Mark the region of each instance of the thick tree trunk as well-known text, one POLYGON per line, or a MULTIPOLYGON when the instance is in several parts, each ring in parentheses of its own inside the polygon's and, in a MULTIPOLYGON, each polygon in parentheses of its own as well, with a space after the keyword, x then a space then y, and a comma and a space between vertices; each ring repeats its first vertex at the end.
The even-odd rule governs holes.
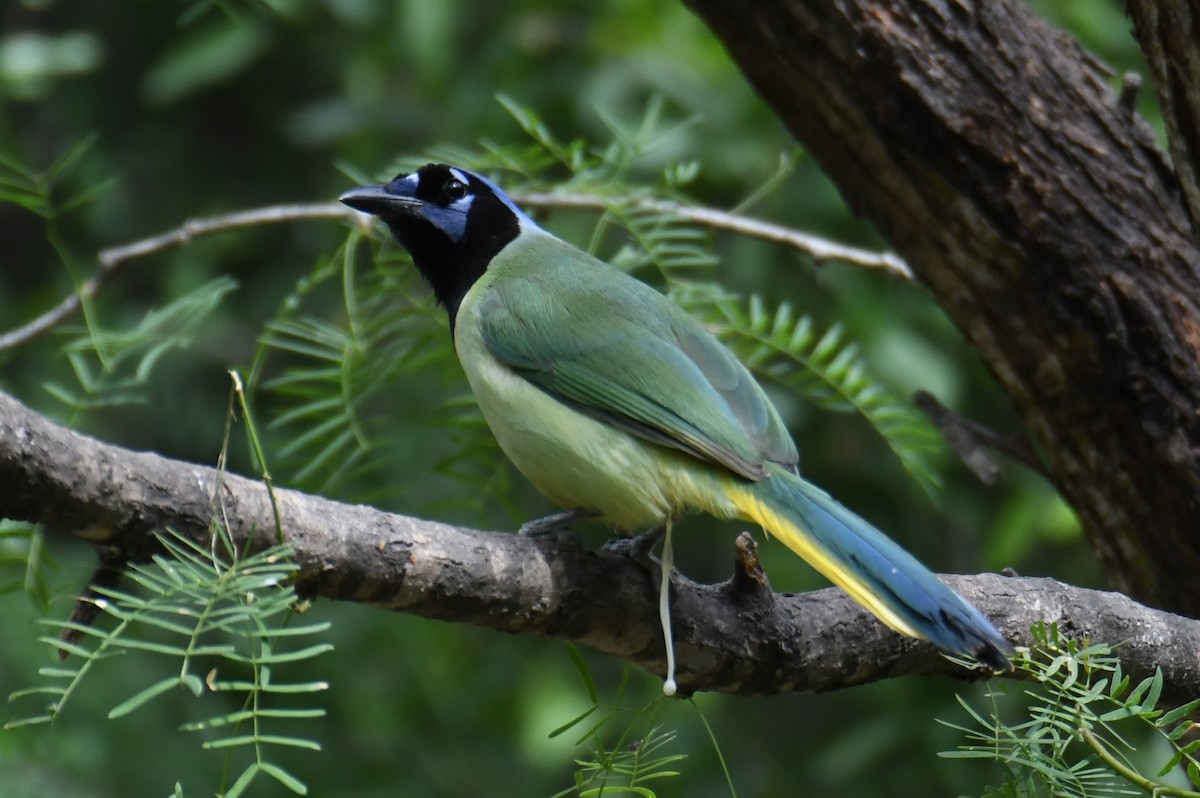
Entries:
MULTIPOLYGON (((719 36, 750 81, 839 186, 850 205, 880 228, 964 333, 1023 414, 1060 490, 1076 510, 1112 585, 1148 603, 1200 615, 1200 368, 1200 257, 1178 183, 1146 124, 1122 106, 1096 62, 1016 0, 766 0, 749 4, 732 0, 686 0, 719 36)), ((1198 39, 1189 34, 1181 46, 1195 59, 1198 39)), ((1195 137, 1173 151, 1195 158, 1195 137)))

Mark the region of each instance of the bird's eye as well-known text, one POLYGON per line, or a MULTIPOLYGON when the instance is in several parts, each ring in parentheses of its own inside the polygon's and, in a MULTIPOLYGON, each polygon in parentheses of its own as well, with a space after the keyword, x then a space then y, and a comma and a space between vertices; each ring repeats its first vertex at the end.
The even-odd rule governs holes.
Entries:
POLYGON ((462 181, 452 178, 446 182, 443 188, 443 193, 447 200, 451 202, 457 201, 467 194, 467 187, 462 181))

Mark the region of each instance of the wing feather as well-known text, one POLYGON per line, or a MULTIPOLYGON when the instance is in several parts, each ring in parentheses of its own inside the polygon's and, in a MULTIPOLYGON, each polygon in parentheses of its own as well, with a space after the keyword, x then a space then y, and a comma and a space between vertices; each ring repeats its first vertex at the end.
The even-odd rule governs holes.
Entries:
POLYGON ((771 403, 745 367, 701 325, 654 289, 550 236, 538 234, 535 241, 508 247, 488 268, 496 273, 481 298, 482 339, 494 356, 535 385, 569 405, 644 438, 719 464, 753 481, 765 477, 767 460, 793 469, 797 460, 796 448, 771 403))

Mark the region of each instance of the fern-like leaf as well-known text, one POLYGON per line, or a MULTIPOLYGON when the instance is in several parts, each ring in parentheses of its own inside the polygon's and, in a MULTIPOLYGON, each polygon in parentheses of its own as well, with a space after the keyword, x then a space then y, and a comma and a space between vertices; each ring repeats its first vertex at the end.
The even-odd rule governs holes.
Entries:
POLYGON ((78 664, 40 668, 45 684, 10 694, 10 703, 36 698, 46 703, 41 711, 11 723, 7 727, 52 722, 65 708, 80 685, 98 664, 117 653, 130 652, 172 660, 172 674, 146 685, 112 706, 109 718, 127 716, 168 693, 183 690, 200 699, 206 691, 237 693, 242 708, 181 726, 188 731, 228 730, 229 736, 206 740, 204 748, 250 747, 262 770, 278 780, 283 774, 303 790, 302 782, 270 763, 269 746, 319 748, 317 742, 291 734, 266 732, 280 721, 321 717, 323 709, 274 706, 265 695, 320 692, 328 687, 322 681, 286 682, 278 678, 283 666, 316 657, 333 647, 323 642, 296 647, 292 642, 326 630, 327 623, 290 627, 284 625, 293 613, 297 598, 290 582, 296 568, 286 546, 277 546, 254 555, 228 561, 214 555, 214 551, 174 533, 158 536, 165 553, 152 558, 150 562, 129 564, 128 576, 140 589, 138 596, 119 589, 96 586, 98 607, 114 622, 111 628, 48 620, 43 624, 68 628, 77 633, 81 642, 67 643, 47 634, 41 641, 78 659, 78 664), (226 671, 249 674, 249 678, 219 679, 215 676, 226 671), (239 732, 249 725, 252 734, 239 732))
POLYGON ((942 723, 962 733, 964 741, 956 750, 943 752, 942 757, 994 760, 1001 769, 1005 783, 990 790, 989 795, 1013 797, 1042 795, 1067 796, 1071 798, 1111 798, 1134 795, 1193 795, 1187 790, 1154 780, 1179 771, 1197 788, 1200 780, 1191 775, 1200 768, 1195 755, 1200 746, 1182 739, 1193 726, 1185 720, 1183 729, 1177 724, 1200 704, 1200 699, 1165 713, 1157 708, 1163 682, 1161 670, 1132 686, 1109 646, 1102 644, 1083 645, 1059 637, 1056 627, 1039 624, 1033 628, 1034 646, 1015 660, 1013 666, 1037 687, 1023 692, 1029 705, 1027 720, 1007 723, 999 703, 1007 696, 1001 689, 989 692, 990 710, 981 712, 960 697, 958 701, 970 719, 968 723, 942 723), (1154 776, 1141 774, 1133 755, 1135 747, 1128 739, 1130 731, 1152 731, 1173 754, 1154 776))
POLYGON ((393 440, 384 395, 404 374, 415 372, 436 361, 449 361, 453 356, 443 320, 427 301, 410 298, 408 290, 416 278, 410 264, 399 270, 385 261, 361 275, 354 260, 355 241, 349 241, 340 268, 323 271, 324 279, 341 275, 344 316, 336 322, 303 314, 289 302, 280 316, 268 324, 260 339, 261 357, 272 356, 286 364, 278 375, 262 380, 261 387, 284 405, 267 427, 286 441, 276 452, 277 466, 290 482, 326 493, 383 465, 382 453, 393 440))
POLYGON ((154 370, 167 354, 189 347, 201 324, 238 285, 231 279, 222 276, 159 308, 150 311, 133 327, 122 330, 104 330, 94 326, 87 330, 74 330, 75 337, 63 348, 75 378, 75 385, 68 385, 61 381, 44 383, 44 389, 70 407, 73 422, 84 412, 102 407, 139 403, 145 400, 144 389, 151 379, 154 370))
POLYGON ((856 412, 869 422, 896 455, 910 476, 931 496, 941 485, 932 457, 941 450, 941 438, 924 417, 872 378, 854 343, 844 342, 841 328, 837 324, 819 334, 810 317, 796 315, 789 304, 783 302, 772 311, 757 294, 744 302, 706 286, 676 284, 671 296, 682 305, 705 320, 715 334, 727 344, 751 370, 779 384, 822 409, 835 412, 856 412))

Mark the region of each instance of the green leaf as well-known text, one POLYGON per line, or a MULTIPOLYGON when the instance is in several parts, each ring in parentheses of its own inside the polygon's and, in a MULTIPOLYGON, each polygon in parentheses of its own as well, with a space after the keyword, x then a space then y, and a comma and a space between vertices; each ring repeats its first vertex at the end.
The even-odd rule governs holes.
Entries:
POLYGON ((38 640, 67 653, 85 660, 90 659, 94 656, 93 652, 77 644, 55 637, 43 636, 39 636, 38 640))
POLYGON ((1141 708, 1136 705, 1129 705, 1119 707, 1103 713, 1098 716, 1098 720, 1103 723, 1109 723, 1137 716, 1141 713, 1141 708))
MULTIPOLYGON (((108 633, 93 626, 80 623, 68 620, 46 619, 37 619, 37 623, 45 626, 49 626, 57 629, 70 630, 82 635, 102 639, 108 637, 108 633)), ((51 638, 43 638, 45 642, 51 638)))
POLYGON ((600 707, 598 705, 594 705, 579 715, 553 730, 549 733, 548 737, 552 739, 557 737, 574 727, 591 715, 600 707))
POLYGON ((279 664, 310 659, 334 649, 333 645, 329 643, 318 643, 299 650, 287 652, 266 654, 258 657, 256 661, 261 664, 279 664))
POLYGON ((1193 714, 1200 709, 1200 698, 1192 700, 1181 706, 1167 712, 1157 719, 1156 724, 1160 727, 1166 727, 1171 726, 1193 714))
POLYGON ((218 681, 213 683, 213 689, 220 691, 254 691, 260 689, 265 692, 284 694, 310 693, 323 691, 329 689, 329 683, 325 681, 316 681, 288 684, 273 682, 268 685, 257 685, 252 682, 235 680, 231 681, 218 681))
POLYGON ((204 690, 204 685, 202 679, 191 673, 185 673, 180 677, 182 685, 192 693, 195 697, 199 698, 202 694, 204 690))
POLYGON ((180 728, 186 731, 197 731, 239 724, 257 717, 264 718, 289 719, 306 719, 323 717, 327 714, 326 710, 318 708, 312 709, 278 709, 260 708, 255 710, 250 709, 233 712, 199 721, 182 724, 180 728))
POLYGON ((224 794, 224 798, 239 798, 254 780, 259 771, 260 767, 257 763, 251 763, 241 774, 228 791, 224 794))
POLYGON ((589 698, 593 705, 598 705, 599 701, 599 694, 595 683, 590 673, 590 670, 578 649, 575 645, 568 641, 565 645, 567 652, 581 679, 587 691, 589 698))
POLYGON ((127 715, 156 697, 163 694, 169 690, 181 685, 180 677, 172 676, 163 679, 145 688, 116 706, 108 714, 108 719, 114 719, 127 715))
POLYGON ((79 670, 72 668, 68 668, 47 666, 43 666, 38 669, 39 675, 56 678, 65 678, 69 679, 74 678, 77 674, 79 670))
POLYGON ((8 701, 12 702, 28 696, 37 695, 42 695, 61 696, 67 694, 67 689, 62 687, 52 686, 35 686, 14 691, 9 694, 8 701))
POLYGON ((311 624, 254 630, 248 633, 251 637, 269 639, 306 635, 319 634, 328 631, 332 625, 328 620, 311 624))
POLYGON ((1143 714, 1147 714, 1151 712, 1156 708, 1161 696, 1163 685, 1163 673, 1160 667, 1156 667, 1155 673, 1151 680, 1151 686, 1145 698, 1142 702, 1142 708, 1143 714))
MULTIPOLYGON (((1152 676, 1144 679, 1137 685, 1125 700, 1126 705, 1136 707, 1141 703, 1142 697, 1146 695, 1150 692, 1156 678, 1152 676)), ((1160 684, 1159 689, 1162 689, 1160 684)))
POLYGON ((306 749, 320 752, 321 747, 317 742, 305 739, 278 735, 241 735, 205 742, 202 747, 210 749, 219 749, 249 745, 256 745, 265 744, 306 749))
POLYGON ((53 722, 55 716, 48 714, 45 715, 33 716, 7 722, 1 727, 5 730, 11 730, 28 726, 44 724, 53 722))
POLYGON ((186 648, 180 646, 170 645, 129 637, 125 637, 111 640, 111 645, 119 648, 132 649, 152 652, 174 657, 183 657, 188 653, 186 648))
POLYGON ((300 780, 280 767, 271 763, 264 761, 261 765, 261 770, 274 778, 287 788, 293 792, 300 795, 307 795, 308 791, 306 785, 300 780))

